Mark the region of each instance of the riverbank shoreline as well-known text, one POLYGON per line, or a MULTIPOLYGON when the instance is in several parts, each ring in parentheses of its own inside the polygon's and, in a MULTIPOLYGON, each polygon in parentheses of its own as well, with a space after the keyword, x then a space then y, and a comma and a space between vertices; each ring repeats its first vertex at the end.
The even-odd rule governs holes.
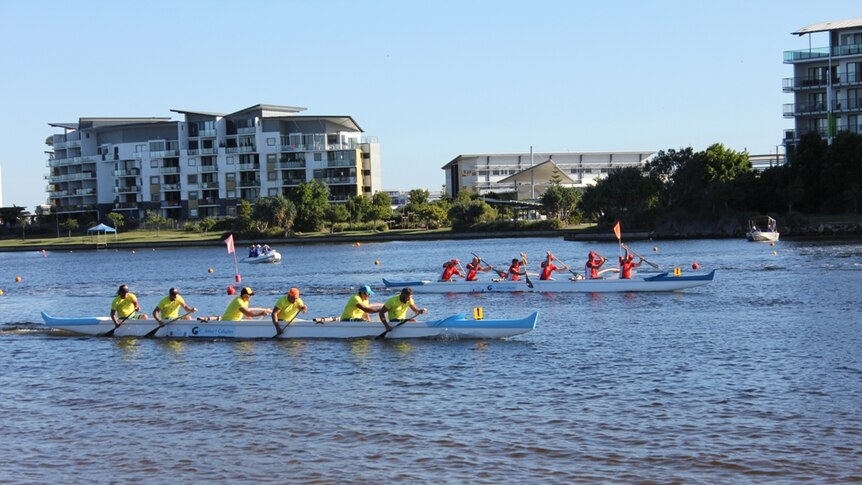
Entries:
MULTIPOLYGON (((579 230, 564 229, 557 230, 467 233, 444 232, 422 233, 400 233, 354 234, 346 233, 256 240, 236 239, 235 243, 238 249, 251 244, 265 242, 271 246, 279 245, 353 244, 400 241, 421 241, 487 239, 507 239, 549 237, 560 237, 563 241, 578 242, 611 242, 617 239, 611 231, 600 232, 579 230)), ((173 241, 158 241, 144 240, 140 241, 87 243, 53 244, 42 246, 31 244, 23 244, 19 246, 0 246, 0 252, 76 251, 87 250, 195 247, 208 247, 225 246, 224 240, 212 239, 173 241)), ((822 224, 816 227, 807 227, 799 229, 789 229, 781 234, 781 240, 862 239, 862 225, 852 224, 822 224)), ((687 234, 674 233, 667 234, 656 231, 649 232, 632 232, 624 234, 624 241, 654 241, 712 239, 734 239, 745 238, 744 234, 709 233, 687 234)))

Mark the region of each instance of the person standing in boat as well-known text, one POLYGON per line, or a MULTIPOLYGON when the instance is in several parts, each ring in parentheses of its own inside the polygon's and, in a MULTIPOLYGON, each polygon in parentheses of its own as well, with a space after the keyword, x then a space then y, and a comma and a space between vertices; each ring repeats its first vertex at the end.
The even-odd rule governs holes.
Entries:
POLYGON ((472 261, 466 265, 467 272, 466 281, 477 281, 478 272, 486 272, 490 270, 490 267, 482 267, 480 258, 475 255, 472 261))
POLYGON ((552 280, 552 274, 554 271, 561 272, 567 271, 567 268, 560 268, 553 264, 553 261, 556 259, 550 251, 547 251, 546 259, 540 265, 542 269, 540 276, 540 280, 552 280))
POLYGON ((276 327, 276 329, 280 334, 282 330, 278 325, 278 321, 291 321, 295 319, 299 312, 307 312, 308 308, 300 298, 300 292, 298 288, 290 288, 287 294, 277 300, 271 314, 273 323, 276 327))
POLYGON ((385 326, 387 331, 393 330, 389 323, 400 323, 405 321, 407 310, 410 309, 418 315, 427 313, 427 309, 423 308, 421 309, 416 306, 412 298, 413 292, 411 288, 403 288, 399 294, 392 297, 385 302, 379 313, 380 320, 385 326), (387 322, 387 313, 389 317, 387 322))
POLYGON ((119 326, 121 324, 120 320, 124 321, 128 319, 141 319, 145 320, 149 319, 148 314, 140 314, 140 308, 137 297, 133 293, 129 292, 129 287, 125 284, 121 284, 117 292, 117 296, 113 300, 111 304, 110 316, 115 326, 119 326))
POLYGON ((458 266, 460 263, 458 259, 453 259, 448 261, 443 264, 443 271, 439 281, 453 281, 452 278, 456 276, 462 277, 464 276, 459 269, 458 266))
POLYGON ((379 305, 373 305, 369 303, 369 299, 374 293, 367 284, 359 288, 358 292, 349 299, 345 307, 341 316, 341 321, 370 321, 368 313, 380 313, 379 305))
POLYGON ((625 256, 620 256, 620 274, 619 279, 629 279, 632 277, 632 273, 633 269, 638 267, 643 263, 644 259, 641 256, 636 264, 634 261, 634 255, 629 252, 627 248, 626 247, 626 251, 625 256))
POLYGON ((600 278, 599 274, 599 270, 607 260, 606 258, 591 250, 588 255, 588 260, 585 265, 585 274, 587 279, 596 279, 600 278))
MULTIPOLYGON (((191 313, 197 312, 197 308, 194 308, 187 305, 177 288, 170 288, 168 296, 164 297, 157 305, 152 312, 154 319, 158 321, 160 325, 165 325, 163 319, 168 320, 174 320, 179 319, 179 308, 182 307, 186 312, 191 313)), ((189 315, 185 315, 182 319, 190 319, 189 315)))
POLYGON ((254 293, 250 287, 246 287, 241 290, 240 295, 232 300, 221 317, 221 320, 234 321, 241 321, 246 317, 250 319, 254 317, 266 316, 270 314, 271 310, 267 308, 249 308, 249 302, 254 293))

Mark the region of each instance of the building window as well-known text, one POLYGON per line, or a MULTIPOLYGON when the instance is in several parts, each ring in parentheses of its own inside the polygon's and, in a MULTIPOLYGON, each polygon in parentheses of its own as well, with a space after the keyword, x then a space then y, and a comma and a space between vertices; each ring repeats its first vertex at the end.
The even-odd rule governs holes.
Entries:
POLYGON ((197 184, 197 174, 190 174, 187 176, 187 180, 188 184, 197 184))
POLYGON ((197 158, 189 158, 188 161, 188 166, 196 166, 197 164, 197 158))
POLYGON ((228 172, 230 173, 226 173, 225 176, 227 182, 231 182, 236 180, 236 173, 234 172, 228 172))
POLYGON ((190 209, 190 217, 195 218, 198 216, 198 212, 197 209, 190 209))
POLYGON ((236 216, 236 207, 234 206, 228 206, 226 209, 226 214, 229 216, 236 216))
POLYGON ((188 194, 188 200, 198 200, 198 191, 189 191, 188 194))
POLYGON ((321 153, 317 152, 319 153, 314 153, 314 161, 322 161, 322 153, 321 153))
POLYGON ((268 137, 266 141, 267 142, 267 146, 274 146, 276 143, 276 139, 273 137, 268 137))
POLYGON ((228 190, 226 194, 226 198, 231 199, 235 199, 236 197, 236 192, 233 190, 228 190))
POLYGON ((271 198, 272 197, 279 195, 279 189, 275 188, 269 188, 268 190, 268 194, 271 198))
POLYGON ((273 181, 277 180, 277 172, 272 171, 267 173, 267 180, 269 181, 273 181))
POLYGON ((235 163, 234 158, 233 156, 229 156, 228 155, 226 164, 233 164, 235 163))
POLYGON ((156 160, 150 160, 151 168, 157 168, 158 166, 158 161, 156 160))
POLYGON ((153 185, 159 185, 159 176, 151 176, 150 179, 150 184, 153 185))

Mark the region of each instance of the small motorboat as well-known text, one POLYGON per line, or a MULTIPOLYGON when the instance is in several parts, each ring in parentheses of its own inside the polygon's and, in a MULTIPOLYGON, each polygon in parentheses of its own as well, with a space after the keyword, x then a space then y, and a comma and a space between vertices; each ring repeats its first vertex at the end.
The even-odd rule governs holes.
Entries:
POLYGON ((241 262, 246 263, 275 263, 280 262, 282 258, 280 253, 276 249, 271 249, 267 252, 254 257, 249 256, 242 259, 241 262))
POLYGON ((777 225, 776 220, 768 216, 760 216, 750 219, 748 225, 749 229, 745 236, 749 241, 756 242, 777 242, 779 239, 779 233, 777 230, 777 225))

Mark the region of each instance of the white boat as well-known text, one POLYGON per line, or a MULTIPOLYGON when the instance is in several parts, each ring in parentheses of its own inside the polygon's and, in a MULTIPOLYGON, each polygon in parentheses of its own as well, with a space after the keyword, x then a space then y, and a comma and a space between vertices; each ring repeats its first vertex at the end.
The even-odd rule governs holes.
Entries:
POLYGON ((383 278, 383 283, 387 288, 396 289, 411 287, 415 293, 471 293, 494 292, 593 292, 597 293, 610 292, 666 292, 682 290, 708 284, 713 281, 715 274, 715 270, 708 273, 682 276, 675 276, 665 272, 649 276, 634 275, 631 279, 621 279, 616 276, 604 279, 577 279, 540 280, 531 278, 530 283, 523 279, 518 281, 456 281, 444 282, 424 280, 393 282, 383 278))
POLYGON ((768 216, 759 216, 749 220, 749 229, 745 236, 749 241, 756 242, 777 242, 779 239, 779 233, 777 230, 777 225, 776 220, 768 216))
MULTIPOLYGON (((528 316, 520 319, 494 320, 490 319, 474 320, 463 314, 453 315, 442 319, 403 323, 384 335, 386 339, 429 338, 466 338, 479 339, 508 337, 525 333, 534 330, 539 312, 534 312, 528 316)), ((158 338, 205 339, 267 339, 276 337, 276 331, 271 320, 219 321, 203 322, 196 320, 179 320, 162 327, 151 336, 158 338)), ((285 329, 278 339, 312 339, 316 338, 331 339, 369 338, 380 336, 386 330, 380 322, 343 322, 339 321, 324 323, 297 319, 285 327, 286 321, 279 325, 285 329)), ((115 327, 109 317, 59 318, 42 313, 42 317, 49 328, 77 335, 101 336, 115 327)), ((155 320, 128 320, 115 330, 113 336, 122 337, 144 337, 159 326, 155 320)))
POLYGON ((246 263, 275 263, 280 262, 282 258, 279 252, 272 248, 269 252, 260 255, 256 257, 246 257, 241 260, 241 262, 246 263))

